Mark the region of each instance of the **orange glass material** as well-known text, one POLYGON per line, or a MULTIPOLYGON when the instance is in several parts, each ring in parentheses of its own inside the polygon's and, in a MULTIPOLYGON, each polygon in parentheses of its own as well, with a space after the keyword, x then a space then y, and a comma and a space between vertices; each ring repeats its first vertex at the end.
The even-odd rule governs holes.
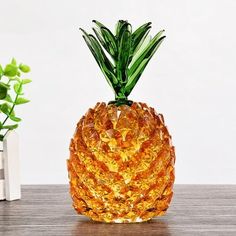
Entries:
POLYGON ((174 148, 171 143, 171 137, 164 123, 163 115, 157 114, 153 108, 149 107, 144 103, 138 103, 134 102, 131 106, 125 105, 117 106, 104 103, 97 103, 94 109, 89 109, 85 116, 78 122, 74 136, 71 141, 70 148, 70 157, 68 161, 68 169, 70 181, 70 190, 73 201, 73 205, 77 212, 87 216, 96 221, 121 223, 146 221, 156 216, 163 215, 167 209, 171 200, 173 193, 175 153, 174 148))

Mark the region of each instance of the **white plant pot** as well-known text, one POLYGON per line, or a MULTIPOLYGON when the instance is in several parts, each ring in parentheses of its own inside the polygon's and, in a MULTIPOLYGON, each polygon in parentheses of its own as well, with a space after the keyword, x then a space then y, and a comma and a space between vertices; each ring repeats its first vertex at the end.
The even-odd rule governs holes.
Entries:
POLYGON ((9 131, 5 137, 3 141, 3 147, 0 147, 0 200, 4 200, 5 199, 9 201, 16 200, 21 198, 20 176, 19 154, 19 142, 17 133, 14 131, 9 131))
POLYGON ((4 200, 5 198, 5 185, 4 174, 4 170, 3 155, 2 148, 0 148, 1 149, 0 152, 0 200, 4 200))

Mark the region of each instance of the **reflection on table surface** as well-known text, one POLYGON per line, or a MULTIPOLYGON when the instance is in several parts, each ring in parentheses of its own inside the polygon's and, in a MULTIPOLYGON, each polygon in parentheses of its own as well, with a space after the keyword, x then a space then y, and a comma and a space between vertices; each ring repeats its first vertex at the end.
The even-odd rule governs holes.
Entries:
POLYGON ((109 236, 113 235, 128 236, 137 235, 135 236, 142 235, 146 236, 153 235, 158 236, 160 235, 165 236, 169 236, 173 235, 169 232, 168 224, 165 220, 159 219, 154 219, 147 222, 139 223, 133 223, 121 224, 111 223, 113 224, 107 223, 94 222, 85 218, 81 223, 81 220, 76 224, 72 230, 72 234, 73 236, 82 235, 89 235, 94 236, 92 235, 101 236, 109 236))

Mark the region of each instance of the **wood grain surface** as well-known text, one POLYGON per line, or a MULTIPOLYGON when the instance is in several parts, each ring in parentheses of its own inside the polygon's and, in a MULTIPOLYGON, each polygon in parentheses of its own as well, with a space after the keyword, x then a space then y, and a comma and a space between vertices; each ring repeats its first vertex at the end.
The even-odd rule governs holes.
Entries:
POLYGON ((236 185, 176 185, 174 190, 175 194, 170 208, 165 216, 156 218, 146 223, 124 224, 109 224, 92 222, 85 217, 77 215, 71 205, 71 201, 67 185, 32 185, 32 186, 22 186, 22 199, 18 201, 6 202, 8 201, 0 201, 0 236, 17 236, 28 235, 33 236, 44 235, 57 236, 66 235, 113 236, 117 235, 122 236, 130 235, 137 236, 161 235, 166 236, 204 235, 225 236, 231 235, 236 236, 236 185))

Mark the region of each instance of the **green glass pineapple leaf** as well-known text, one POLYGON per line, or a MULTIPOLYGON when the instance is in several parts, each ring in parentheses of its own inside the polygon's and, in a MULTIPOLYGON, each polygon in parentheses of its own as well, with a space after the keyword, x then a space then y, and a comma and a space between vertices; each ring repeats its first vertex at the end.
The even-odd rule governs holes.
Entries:
POLYGON ((101 23, 95 20, 92 21, 97 25, 98 28, 93 28, 94 31, 98 39, 101 44, 106 50, 113 58, 115 61, 117 57, 117 48, 115 36, 112 33, 112 32, 101 23))
POLYGON ((81 29, 83 33, 83 37, 99 66, 111 88, 112 88, 115 94, 115 101, 110 102, 118 105, 125 104, 129 105, 133 103, 127 99, 141 76, 148 63, 163 41, 165 37, 163 34, 164 30, 163 30, 156 34, 154 38, 150 40, 148 36, 151 29, 151 22, 145 23, 133 32, 132 31, 132 26, 127 21, 121 20, 117 22, 114 34, 104 25, 98 21, 94 20, 93 21, 97 27, 93 29, 95 36, 88 34, 85 30, 81 29), (110 55, 107 56, 105 52, 110 55))
POLYGON ((133 48, 133 54, 135 54, 141 46, 143 43, 145 39, 149 33, 151 28, 151 22, 149 22, 141 26, 132 34, 133 48))
POLYGON ((114 88, 113 85, 117 83, 117 80, 113 72, 114 68, 112 64, 107 57, 104 52, 102 48, 97 40, 93 35, 89 34, 88 34, 82 29, 80 30, 84 33, 83 37, 93 55, 108 82, 111 87, 114 88))
POLYGON ((134 63, 130 68, 128 72, 129 78, 128 82, 125 86, 125 91, 126 89, 127 97, 129 95, 136 84, 145 68, 152 57, 162 42, 164 40, 165 36, 160 37, 164 31, 160 31, 150 42, 145 48, 137 59, 136 59, 134 63))
POLYGON ((128 73, 127 75, 128 67, 129 64, 128 64, 132 47, 131 46, 132 43, 131 38, 131 31, 127 24, 127 27, 123 27, 123 30, 120 31, 120 36, 118 39, 118 59, 116 65, 117 74, 117 78, 120 84, 124 84, 127 83, 128 79, 128 73))

